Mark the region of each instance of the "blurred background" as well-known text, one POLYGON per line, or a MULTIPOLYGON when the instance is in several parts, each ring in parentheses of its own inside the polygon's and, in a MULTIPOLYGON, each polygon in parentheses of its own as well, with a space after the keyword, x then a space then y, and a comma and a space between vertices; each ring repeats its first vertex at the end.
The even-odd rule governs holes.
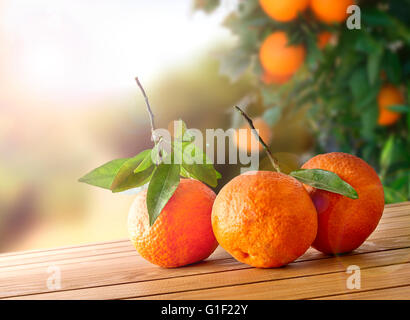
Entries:
MULTIPOLYGON (((246 14, 237 7, 244 1, 195 1, 101 0, 97 2, 90 0, 0 0, 0 253, 14 251, 46 248, 127 238, 126 219, 133 195, 128 193, 120 194, 78 183, 78 178, 94 168, 112 159, 132 156, 151 145, 149 121, 142 98, 134 80, 135 75, 140 77, 150 98, 158 127, 167 128, 170 121, 181 118, 192 128, 229 128, 236 121, 231 110, 234 105, 248 100, 250 116, 264 115, 274 134, 271 145, 273 152, 280 152, 284 162, 292 163, 324 148, 304 108, 279 114, 271 109, 276 94, 281 93, 279 85, 268 81, 261 83, 257 67, 241 63, 253 59, 258 50, 246 54, 246 59, 233 55, 238 44, 238 34, 226 27, 226 21, 234 12, 246 20, 246 14)), ((219 188, 237 173, 239 168, 228 166, 217 166, 223 177, 219 188)), ((258 1, 250 1, 260 18, 269 19, 257 5, 258 1)), ((410 176, 403 182, 410 189, 410 176)), ((408 161, 399 168, 408 170, 408 161)), ((253 46, 260 46, 260 40, 254 40, 253 46)), ((239 36, 240 41, 251 38, 239 36)), ((329 148, 335 148, 335 142, 329 148)))

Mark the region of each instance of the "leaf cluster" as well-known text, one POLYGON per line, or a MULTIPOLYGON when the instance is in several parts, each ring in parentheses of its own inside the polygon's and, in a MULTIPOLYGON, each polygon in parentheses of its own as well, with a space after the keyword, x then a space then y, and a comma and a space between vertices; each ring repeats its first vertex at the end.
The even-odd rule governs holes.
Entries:
POLYGON ((197 179, 213 187, 217 187, 217 180, 221 178, 220 173, 214 169, 213 164, 203 151, 196 146, 194 138, 187 129, 186 124, 181 120, 178 121, 179 126, 173 140, 167 141, 164 137, 160 137, 158 141, 152 149, 148 149, 143 151, 131 158, 125 158, 113 160, 93 170, 78 180, 80 181, 95 186, 110 190, 114 193, 120 192, 148 185, 147 196, 147 206, 150 224, 152 226, 162 210, 177 188, 181 177, 197 179))

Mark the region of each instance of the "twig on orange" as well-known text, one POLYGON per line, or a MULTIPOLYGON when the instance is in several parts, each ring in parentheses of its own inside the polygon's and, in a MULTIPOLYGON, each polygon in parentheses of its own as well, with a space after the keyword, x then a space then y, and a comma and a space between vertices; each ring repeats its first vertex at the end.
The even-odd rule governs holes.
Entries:
MULTIPOLYGON (((148 97, 141 83, 138 78, 137 76, 135 79, 137 83, 137 84, 140 89, 145 100, 146 105, 148 114, 149 114, 150 119, 151 131, 151 139, 154 143, 154 145, 155 145, 159 144, 162 140, 162 138, 155 135, 155 128, 154 115, 151 108, 148 97)), ((158 154, 157 161, 156 165, 159 165, 158 159, 160 162, 162 158, 162 153, 159 147, 158 149, 158 154)))
POLYGON ((154 119, 154 115, 151 108, 149 101, 149 100, 143 87, 141 83, 138 78, 137 76, 135 79, 142 93, 145 100, 146 105, 147 109, 150 119, 151 131, 152 135, 152 139, 156 144, 157 140, 155 136, 154 137, 155 126, 154 119))

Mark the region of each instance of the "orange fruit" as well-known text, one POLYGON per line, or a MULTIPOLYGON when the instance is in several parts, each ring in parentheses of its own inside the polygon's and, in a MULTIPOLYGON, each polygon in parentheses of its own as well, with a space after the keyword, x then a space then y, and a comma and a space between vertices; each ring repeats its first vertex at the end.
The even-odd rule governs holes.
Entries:
POLYGON ((379 93, 378 98, 379 113, 378 122, 379 125, 386 126, 391 125, 397 122, 401 116, 401 114, 397 112, 389 110, 388 107, 395 105, 399 105, 405 102, 404 98, 399 89, 392 85, 388 84, 383 86, 379 93))
POLYGON ((374 169, 361 159, 349 154, 335 152, 316 156, 305 163, 301 168, 308 169, 321 169, 331 171, 335 173, 342 179, 348 183, 357 191, 359 199, 351 199, 341 195, 322 190, 316 189, 306 185, 306 187, 315 205, 318 215, 318 223, 319 223, 317 236, 312 246, 323 253, 330 254, 335 254, 349 252, 359 247, 369 236, 376 228, 384 210, 384 193, 382 184, 377 174, 374 169))
POLYGON ((319 32, 317 39, 317 46, 321 49, 325 48, 326 46, 330 41, 332 37, 332 35, 330 32, 324 31, 320 33, 319 32))
POLYGON ((236 259, 251 266, 263 268, 279 267, 293 261, 306 252, 315 238, 317 230, 317 214, 314 206, 308 194, 301 183, 289 176, 281 173, 266 171, 254 171, 237 176, 224 186, 217 196, 212 211, 212 226, 216 237, 220 245, 236 259))
POLYGON ((147 191, 140 192, 136 197, 130 209, 128 220, 128 230, 131 241, 141 256, 152 263, 167 268, 183 266, 200 261, 211 255, 218 245, 212 230, 211 221, 212 206, 216 195, 211 189, 199 181, 191 179, 182 179, 175 192, 166 205, 153 225, 150 228, 146 201, 147 191))
POLYGON ((271 74, 265 71, 263 74, 261 79, 263 83, 268 84, 266 85, 273 84, 283 84, 290 80, 292 77, 292 75, 290 75, 280 76, 271 74))
POLYGON ((320 21, 328 24, 339 23, 345 21, 348 15, 347 12, 347 8, 351 5, 355 4, 355 0, 311 0, 310 6, 316 17, 320 21))
POLYGON ((297 18, 298 14, 303 11, 308 7, 310 0, 289 0, 285 1, 281 0, 260 0, 259 2, 262 8, 268 16, 280 22, 288 22, 297 18))
MULTIPOLYGON (((235 131, 234 141, 239 149, 243 151, 250 153, 257 150, 262 151, 263 147, 260 143, 259 140, 252 131, 248 124, 246 123, 239 128, 240 129, 235 131), (241 136, 239 130, 247 130, 245 136, 241 136), (246 137, 246 141, 244 138, 246 137)), ((272 138, 272 130, 263 118, 259 117, 253 120, 253 124, 259 135, 267 145, 270 143, 272 138)))
POLYGON ((289 40, 285 32, 281 31, 277 31, 268 36, 264 41, 259 52, 259 59, 264 69, 270 74, 280 77, 290 77, 301 67, 304 62, 306 54, 305 46, 301 45, 289 46, 288 44, 289 40))

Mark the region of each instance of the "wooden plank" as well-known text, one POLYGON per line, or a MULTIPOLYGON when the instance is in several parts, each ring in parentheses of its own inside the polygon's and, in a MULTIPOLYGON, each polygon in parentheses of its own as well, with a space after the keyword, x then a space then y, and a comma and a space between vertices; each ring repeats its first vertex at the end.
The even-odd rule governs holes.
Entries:
POLYGON ((382 216, 382 219, 388 219, 393 217, 397 217, 405 215, 408 215, 410 210, 410 204, 409 207, 391 208, 393 209, 388 210, 384 210, 384 212, 382 216))
MULTIPOLYGON (((4 267, 9 267, 22 265, 27 266, 30 264, 37 264, 42 262, 46 263, 51 260, 55 263, 60 263, 66 260, 71 261, 71 259, 87 257, 85 258, 109 254, 115 254, 123 252, 128 252, 132 255, 135 254, 135 250, 131 243, 127 240, 118 241, 103 243, 87 245, 76 247, 67 247, 60 250, 50 249, 51 250, 29 252, 25 254, 7 255, 0 255, 0 269, 4 267)), ((402 226, 410 226, 410 208, 407 214, 399 216, 383 217, 377 229, 371 237, 379 236, 378 231, 393 228, 402 228, 402 226)), ((401 235, 408 234, 402 230, 401 235)), ((385 232, 380 236, 385 237, 385 232)), ((403 208, 399 206, 398 208, 403 208)))
MULTIPOLYGON (((11 272, 18 272, 26 270, 41 269, 47 268, 51 265, 59 265, 59 266, 75 264, 79 264, 87 262, 91 262, 104 264, 108 264, 112 261, 114 261, 123 257, 127 258, 127 257, 131 258, 134 264, 136 264, 147 261, 139 255, 135 249, 134 250, 122 252, 123 251, 115 251, 101 255, 91 256, 83 256, 72 258, 69 257, 65 259, 60 260, 60 259, 55 260, 50 258, 44 261, 45 262, 31 263, 20 265, 7 267, 3 267, 0 269, 2 273, 11 272)), ((209 258, 205 259, 205 261, 210 260, 216 260, 230 258, 232 256, 219 246, 215 251, 209 258)), ((151 266, 155 267, 154 265, 151 266)))
MULTIPOLYGON (((82 288, 128 282, 143 281, 190 275, 241 269, 249 267, 235 261, 223 249, 219 249, 210 259, 231 259, 227 261, 221 261, 221 263, 207 264, 206 268, 202 268, 202 264, 176 269, 162 269, 150 264, 137 255, 134 249, 129 253, 107 254, 100 257, 85 257, 54 261, 48 258, 46 262, 2 269, 0 276, 0 297, 14 296, 21 294, 31 294, 47 292, 45 284, 48 277, 47 267, 51 265, 58 265, 61 269, 64 276, 63 288, 68 289, 82 288), (115 275, 111 270, 116 270, 115 275), (140 272, 133 270, 137 268, 140 272)), ((388 230, 382 238, 371 239, 361 246, 354 254, 399 248, 409 247, 410 236, 403 237, 403 233, 409 235, 409 228, 388 230), (401 236, 385 239, 386 235, 397 235, 401 236)), ((313 249, 309 249, 298 261, 327 258, 327 257, 313 249)))
POLYGON ((51 258, 54 260, 69 258, 89 256, 121 251, 135 251, 135 250, 129 240, 122 240, 117 242, 113 242, 101 243, 97 245, 88 245, 77 247, 68 247, 60 250, 56 250, 29 252, 24 254, 0 256, 0 267, 32 263, 37 263, 42 261, 46 261, 51 258))
MULTIPOLYGON (((91 243, 82 245, 59 247, 60 248, 39 249, 27 251, 6 253, 0 253, 0 261, 6 258, 15 258, 17 259, 22 256, 27 257, 34 257, 38 255, 44 256, 45 255, 51 255, 63 252, 67 253, 69 252, 74 253, 78 251, 97 250, 103 247, 109 247, 113 246, 124 245, 129 246, 129 242, 128 239, 121 239, 119 240, 109 241, 105 242, 91 243)), ((387 219, 390 217, 410 214, 410 201, 394 204, 386 205, 382 219, 387 219)))
MULTIPOLYGON (((316 298, 328 295, 348 293, 352 291, 346 287, 346 280, 349 275, 344 272, 338 273, 334 273, 307 277, 307 276, 290 279, 263 282, 202 290, 188 291, 150 296, 149 299, 207 299, 224 300, 228 298, 236 300, 271 299, 307 299, 316 298)), ((365 269, 361 269, 361 278, 362 288, 357 292, 386 288, 393 286, 410 285, 410 263, 404 264, 387 266, 365 269)), ((134 299, 146 299, 149 297, 139 297, 134 299)))
MULTIPOLYGON (((251 270, 257 270, 236 261, 220 247, 212 256, 210 260, 184 268, 172 269, 163 269, 150 264, 137 254, 128 240, 122 240, 105 243, 95 244, 74 247, 67 247, 60 250, 54 249, 21 253, 0 255, 0 297, 6 297, 31 294, 47 295, 46 280, 48 278, 47 267, 51 265, 57 265, 61 268, 63 291, 50 293, 50 295, 60 294, 65 295, 69 292, 81 292, 85 294, 88 289, 90 293, 100 287, 103 292, 112 286, 114 291, 119 290, 128 294, 130 290, 134 290, 136 285, 152 284, 158 281, 179 281, 198 276, 208 276, 210 286, 214 275, 227 277, 226 273, 237 272, 247 272, 251 270)), ((385 213, 380 224, 377 229, 365 244, 353 253, 342 258, 330 258, 312 249, 290 266, 306 262, 317 263, 313 260, 339 261, 346 258, 373 252, 384 256, 388 251, 382 253, 379 251, 410 247, 410 202, 401 204, 386 207, 385 213)), ((406 252, 405 259, 410 256, 406 252)), ((185 290, 198 290, 194 288, 185 290)))
POLYGON ((93 243, 89 243, 81 245, 67 246, 45 249, 38 249, 25 251, 21 251, 6 253, 0 253, 0 259, 5 258, 13 257, 17 258, 21 256, 31 256, 51 254, 58 252, 65 251, 72 251, 72 252, 91 249, 96 248, 103 246, 107 246, 119 244, 127 241, 127 239, 121 239, 119 240, 93 243))
MULTIPOLYGON (((224 272, 232 270, 245 269, 250 267, 235 260, 221 248, 220 259, 211 258, 204 262, 183 268, 169 269, 164 269, 153 265, 136 255, 122 255, 112 256, 108 259, 93 260, 75 259, 63 264, 55 264, 50 261, 34 268, 25 267, 17 271, 15 267, 5 272, 0 273, 0 297, 15 296, 21 294, 34 294, 48 291, 45 285, 48 276, 47 267, 51 265, 57 265, 61 268, 62 278, 62 288, 66 290, 71 289, 81 288, 130 282, 145 281, 174 277, 186 276, 216 272, 224 272), (223 255, 227 256, 224 260, 223 255)), ((366 243, 350 255, 360 254, 368 252, 377 252, 406 247, 410 247, 410 236, 405 237, 378 239, 366 243)), ((307 253, 298 259, 295 263, 318 259, 333 259, 310 248, 307 253)))
POLYGON ((410 218, 410 213, 407 214, 398 216, 394 216, 383 218, 380 221, 378 226, 380 226, 391 225, 389 224, 408 222, 410 218))
MULTIPOLYGON (((345 272, 348 265, 359 265, 362 269, 397 264, 393 267, 398 271, 403 268, 407 270, 410 276, 410 267, 403 264, 409 261, 410 255, 410 248, 386 251, 382 255, 378 252, 324 259, 305 261, 290 264, 286 268, 268 269, 245 268, 221 272, 215 272, 204 274, 161 279, 159 280, 128 283, 75 290, 62 291, 28 296, 24 298, 35 299, 116 299, 132 297, 144 297, 149 298, 153 295, 159 295, 171 292, 180 292, 178 298, 185 299, 190 297, 191 292, 195 292, 200 289, 201 293, 195 295, 199 300, 204 288, 213 292, 211 288, 233 286, 240 289, 245 284, 288 280, 292 281, 296 278, 305 277, 309 279, 317 275, 326 276, 330 273, 340 273, 336 279, 343 279, 344 285, 347 277, 345 272), (190 294, 184 294, 187 290, 190 294)), ((209 299, 216 298, 212 295, 208 295, 209 299)), ((226 263, 236 263, 231 260, 226 263)), ((238 299, 237 295, 231 299, 238 299)), ((230 294, 225 297, 231 298, 230 294)), ((214 266, 211 270, 216 270, 214 266)), ((234 291, 237 289, 228 289, 234 291)), ((169 297, 173 299, 174 295, 169 297)), ((408 280, 410 285, 410 277, 408 280)))
POLYGON ((410 201, 403 201, 405 202, 400 202, 392 204, 388 204, 384 207, 388 208, 392 208, 405 207, 409 207, 410 203, 410 201))
POLYGON ((401 286, 398 287, 368 291, 364 291, 360 292, 341 295, 336 295, 319 298, 314 300, 387 300, 385 299, 394 300, 410 300, 410 286, 401 286))
POLYGON ((410 226, 406 226, 407 227, 396 228, 389 229, 391 228, 377 230, 370 235, 368 239, 372 241, 376 239, 382 239, 382 238, 395 236, 396 237, 401 237, 405 236, 410 235, 410 226))

